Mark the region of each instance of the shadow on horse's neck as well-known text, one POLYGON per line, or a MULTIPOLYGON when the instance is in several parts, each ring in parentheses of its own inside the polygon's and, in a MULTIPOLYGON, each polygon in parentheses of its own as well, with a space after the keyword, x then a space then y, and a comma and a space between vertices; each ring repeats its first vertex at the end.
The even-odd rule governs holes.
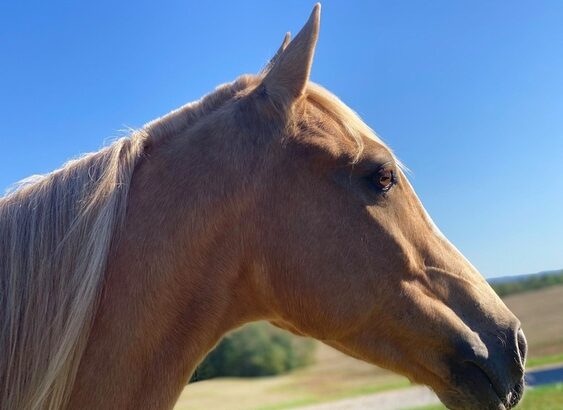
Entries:
MULTIPOLYGON (((207 176, 188 172, 182 178, 174 168, 180 147, 161 147, 142 160, 133 176, 126 219, 122 232, 115 240, 109 260, 103 293, 86 352, 81 363, 69 408, 121 408, 154 409, 171 407, 196 366, 225 333, 245 322, 267 317, 266 308, 258 304, 257 288, 244 273, 254 268, 245 264, 245 251, 236 233, 245 208, 243 197, 234 192, 229 195, 229 206, 225 205, 223 186, 201 188, 207 176)), ((183 158, 188 168, 202 159, 183 158)), ((178 136, 177 141, 192 136, 178 136)), ((185 155, 198 155, 196 151, 185 155)))

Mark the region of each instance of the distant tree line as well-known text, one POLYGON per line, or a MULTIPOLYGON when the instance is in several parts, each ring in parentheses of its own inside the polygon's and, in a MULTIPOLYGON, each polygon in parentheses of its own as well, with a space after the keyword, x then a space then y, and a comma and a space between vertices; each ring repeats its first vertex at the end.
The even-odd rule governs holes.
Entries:
POLYGON ((313 355, 316 344, 314 340, 296 336, 277 328, 265 322, 258 322, 249 324, 225 337, 200 365, 192 377, 191 382, 219 377, 254 377, 275 375, 308 365, 313 362, 313 355))
POLYGON ((526 276, 522 278, 515 277, 514 280, 502 281, 498 282, 492 281, 491 285, 498 295, 502 297, 513 294, 540 289, 560 284, 563 284, 563 270, 541 274, 537 274, 526 276))

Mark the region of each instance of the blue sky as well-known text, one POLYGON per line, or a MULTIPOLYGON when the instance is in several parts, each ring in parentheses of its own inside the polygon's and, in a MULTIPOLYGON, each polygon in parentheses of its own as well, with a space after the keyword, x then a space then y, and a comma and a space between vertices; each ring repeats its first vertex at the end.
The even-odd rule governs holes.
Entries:
MULTIPOLYGON (((385 139, 412 171, 411 180, 436 224, 487 277, 563 268, 563 2, 559 1, 385 1, 323 1, 320 39, 311 78, 336 93, 385 139)), ((309 15, 313 1, 251 1, 19 2, 13 0, 0 4, 0 193, 16 181, 32 174, 48 172, 80 153, 96 150, 127 127, 140 127, 146 122, 204 94, 243 73, 257 73, 279 46, 285 31, 296 33, 309 15)))

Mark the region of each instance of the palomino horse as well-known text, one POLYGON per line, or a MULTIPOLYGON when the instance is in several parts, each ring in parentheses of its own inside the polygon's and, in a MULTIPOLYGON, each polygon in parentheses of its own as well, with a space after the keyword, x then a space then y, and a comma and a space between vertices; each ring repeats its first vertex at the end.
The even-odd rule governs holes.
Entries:
POLYGON ((319 28, 320 8, 318 4, 301 32, 289 43, 289 35, 268 67, 259 75, 241 77, 198 101, 177 110, 104 149, 71 162, 59 170, 28 183, 0 200, 0 393, 2 409, 171 409, 195 366, 226 332, 250 321, 262 319, 289 330, 313 337, 350 355, 403 374, 415 382, 430 385, 447 406, 454 409, 511 409, 522 396, 526 343, 518 321, 469 262, 438 231, 423 208, 392 152, 353 112, 328 91, 308 81, 319 28))

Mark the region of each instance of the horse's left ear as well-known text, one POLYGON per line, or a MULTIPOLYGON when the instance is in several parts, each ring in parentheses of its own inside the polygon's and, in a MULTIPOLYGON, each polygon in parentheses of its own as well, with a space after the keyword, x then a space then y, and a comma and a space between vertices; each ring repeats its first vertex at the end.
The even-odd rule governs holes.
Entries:
POLYGON ((320 23, 320 4, 317 3, 314 8, 306 24, 297 35, 286 47, 282 46, 272 61, 267 68, 269 70, 262 81, 262 85, 269 96, 283 103, 290 103, 302 95, 309 79, 314 52, 317 41, 320 23))

